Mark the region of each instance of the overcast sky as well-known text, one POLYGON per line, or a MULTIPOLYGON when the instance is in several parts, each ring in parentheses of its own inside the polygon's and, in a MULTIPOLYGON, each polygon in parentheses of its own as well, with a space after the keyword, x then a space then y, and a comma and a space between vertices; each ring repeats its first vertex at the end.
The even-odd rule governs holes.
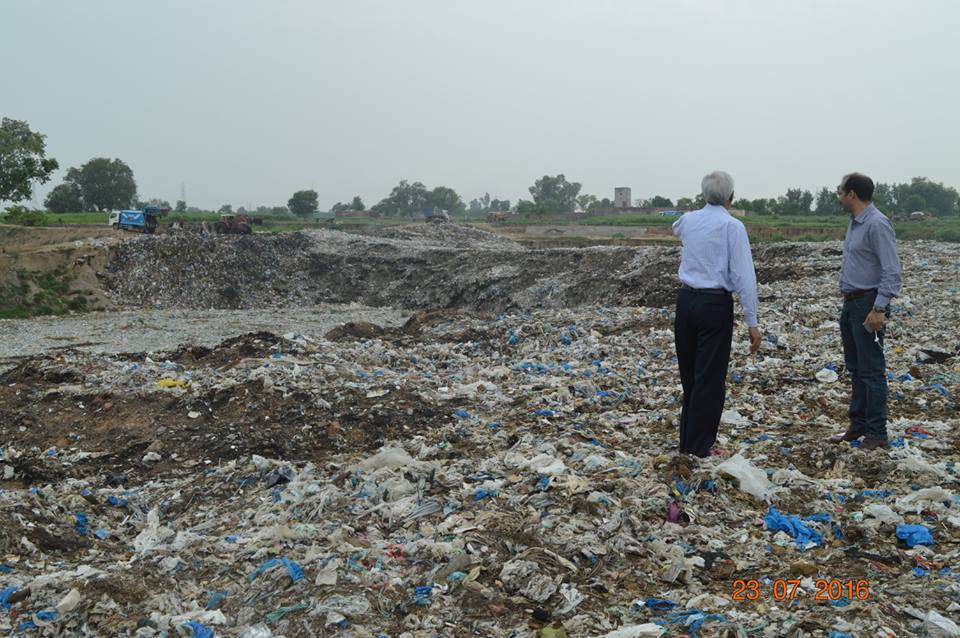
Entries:
POLYGON ((696 194, 702 174, 718 167, 734 175, 739 197, 777 196, 790 187, 835 186, 842 174, 857 169, 887 183, 922 175, 960 188, 960 2, 949 0, 588 0, 259 0, 0 0, 0 57, 3 61, 0 115, 24 120, 47 136, 48 154, 60 160, 61 172, 34 197, 38 204, 67 168, 98 156, 121 158, 133 168, 141 196, 178 200, 183 182, 189 204, 204 207, 282 204, 296 189, 317 189, 322 209, 359 193, 369 207, 401 179, 453 187, 467 201, 481 194, 518 200, 538 176, 560 173, 583 184, 583 192, 612 197, 614 186, 632 186, 634 198, 662 194, 672 198, 696 194))

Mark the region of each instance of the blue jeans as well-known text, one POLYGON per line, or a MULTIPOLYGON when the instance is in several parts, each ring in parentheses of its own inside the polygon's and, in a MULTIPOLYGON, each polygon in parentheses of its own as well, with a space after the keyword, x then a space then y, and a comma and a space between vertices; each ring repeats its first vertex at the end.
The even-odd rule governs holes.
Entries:
POLYGON ((840 319, 841 336, 846 368, 852 381, 852 393, 849 409, 850 431, 867 437, 886 440, 887 400, 887 380, 883 348, 884 334, 882 330, 874 335, 873 331, 867 331, 863 324, 876 299, 876 293, 869 293, 862 298, 844 301, 840 319))

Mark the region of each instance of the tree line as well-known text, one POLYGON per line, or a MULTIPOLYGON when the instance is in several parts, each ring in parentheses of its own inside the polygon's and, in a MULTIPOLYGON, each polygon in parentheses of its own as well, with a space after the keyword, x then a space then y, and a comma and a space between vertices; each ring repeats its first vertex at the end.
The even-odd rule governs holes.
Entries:
MULTIPOLYGON (((91 210, 104 211, 143 206, 152 203, 180 212, 199 212, 180 199, 172 208, 166 200, 154 199, 143 201, 137 198, 137 186, 132 169, 123 160, 96 157, 80 166, 68 169, 63 182, 52 189, 44 201, 47 210, 54 213, 67 213, 91 210)), ((0 124, 0 201, 20 202, 31 197, 33 184, 45 184, 59 165, 55 159, 45 157, 45 135, 31 130, 27 122, 4 118, 0 124)), ((387 217, 413 217, 430 208, 441 209, 452 215, 474 215, 515 210, 509 199, 491 198, 489 193, 471 200, 468 206, 455 190, 446 186, 427 187, 423 182, 403 179, 382 199, 368 210, 372 215, 387 217)), ((898 214, 922 211, 941 216, 960 214, 960 195, 956 189, 922 177, 915 177, 908 182, 896 184, 876 183, 874 203, 884 213, 898 214)), ((567 180, 564 174, 553 175, 544 175, 528 188, 531 198, 519 200, 514 208, 518 214, 542 214, 578 212, 615 212, 614 201, 582 193, 582 183, 567 180)), ((823 187, 816 192, 793 187, 776 198, 736 198, 733 207, 761 215, 833 215, 842 212, 834 189, 823 187)), ((249 211, 240 206, 236 212, 242 214, 315 216, 320 209, 316 190, 299 190, 292 195, 285 206, 261 206, 249 211)), ((702 195, 673 200, 659 195, 633 202, 638 207, 693 209, 704 206, 702 195)), ((330 209, 334 213, 352 210, 366 211, 365 204, 358 195, 348 202, 337 202, 330 209)), ((218 211, 225 214, 234 213, 232 205, 224 204, 218 211)))
MULTIPOLYGON (((897 184, 876 183, 873 201, 877 208, 886 214, 907 214, 919 211, 933 214, 939 217, 960 214, 960 194, 956 189, 922 177, 914 177, 909 182, 897 184)), ((833 215, 842 212, 835 189, 823 187, 814 195, 811 191, 798 188, 788 189, 784 195, 776 198, 738 199, 734 200, 734 207, 763 215, 833 215)))

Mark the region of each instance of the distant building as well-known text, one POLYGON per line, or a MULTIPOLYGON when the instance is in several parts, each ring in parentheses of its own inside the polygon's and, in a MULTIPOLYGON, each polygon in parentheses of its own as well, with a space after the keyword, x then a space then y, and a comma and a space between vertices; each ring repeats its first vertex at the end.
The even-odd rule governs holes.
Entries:
POLYGON ((631 188, 627 187, 616 187, 614 195, 614 208, 623 209, 631 208, 631 188))

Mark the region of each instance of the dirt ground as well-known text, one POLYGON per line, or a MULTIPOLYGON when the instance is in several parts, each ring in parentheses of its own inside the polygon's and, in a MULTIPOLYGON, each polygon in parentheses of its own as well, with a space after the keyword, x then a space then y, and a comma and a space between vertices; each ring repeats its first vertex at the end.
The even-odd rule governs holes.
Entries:
POLYGON ((104 270, 112 257, 111 248, 129 238, 124 233, 104 227, 67 227, 35 228, 5 225, 0 225, 0 290, 17 282, 17 270, 24 270, 40 273, 63 272, 71 279, 70 290, 83 293, 91 299, 90 307, 109 307, 111 304, 98 278, 98 274, 104 270))

